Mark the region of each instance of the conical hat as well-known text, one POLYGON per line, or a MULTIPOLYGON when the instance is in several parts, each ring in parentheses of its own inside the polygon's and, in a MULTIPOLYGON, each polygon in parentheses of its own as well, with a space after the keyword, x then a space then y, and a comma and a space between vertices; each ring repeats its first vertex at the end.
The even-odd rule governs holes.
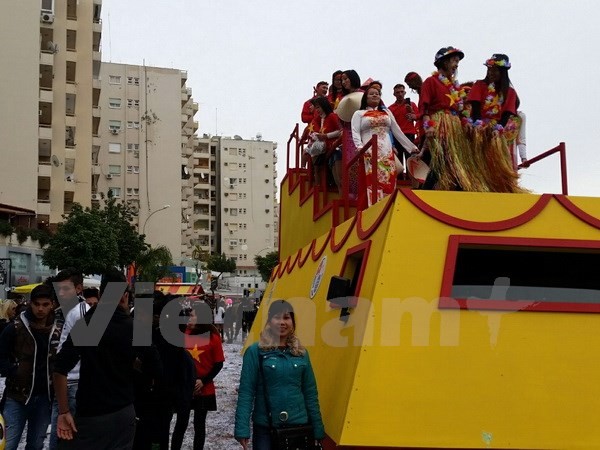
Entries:
POLYGON ((425 180, 429 172, 429 166, 419 158, 412 156, 407 159, 407 169, 409 173, 412 177, 414 179, 420 183, 424 183, 425 180))
POLYGON ((342 98, 336 110, 335 111, 340 119, 346 122, 350 122, 354 113, 359 110, 363 94, 363 92, 355 92, 348 94, 342 98))

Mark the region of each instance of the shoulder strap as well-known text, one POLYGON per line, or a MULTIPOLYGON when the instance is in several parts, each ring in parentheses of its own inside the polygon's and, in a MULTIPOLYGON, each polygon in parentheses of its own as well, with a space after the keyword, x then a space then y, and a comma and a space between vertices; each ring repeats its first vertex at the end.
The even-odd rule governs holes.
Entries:
POLYGON ((258 358, 259 367, 260 375, 262 380, 263 388, 263 392, 269 423, 269 428, 273 428, 272 417, 268 396, 267 389, 266 381, 264 375, 264 371, 263 366, 264 356, 260 354, 260 350, 259 349, 258 358))

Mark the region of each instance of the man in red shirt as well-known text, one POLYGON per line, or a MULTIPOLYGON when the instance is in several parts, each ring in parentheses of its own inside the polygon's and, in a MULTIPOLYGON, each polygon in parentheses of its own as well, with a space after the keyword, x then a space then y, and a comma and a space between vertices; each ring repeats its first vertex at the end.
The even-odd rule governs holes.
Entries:
MULTIPOLYGON (((418 130, 415 124, 417 117, 418 109, 417 105, 408 98, 405 98, 406 92, 406 87, 402 84, 396 84, 394 87, 393 94, 396 99, 396 101, 388 107, 403 133, 408 137, 411 142, 415 143, 418 130)), ((394 137, 394 146, 398 151, 402 150, 406 160, 410 155, 410 149, 404 149, 394 137)), ((398 155, 400 160, 402 161, 401 155, 398 155)))

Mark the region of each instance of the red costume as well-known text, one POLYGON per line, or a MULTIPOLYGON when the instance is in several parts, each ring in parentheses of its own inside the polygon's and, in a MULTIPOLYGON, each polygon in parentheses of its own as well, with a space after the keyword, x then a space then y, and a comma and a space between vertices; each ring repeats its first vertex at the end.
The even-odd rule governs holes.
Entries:
MULTIPOLYGON (((201 335, 190 335, 186 329, 185 345, 187 350, 193 358, 197 374, 197 378, 202 378, 206 376, 217 362, 224 362, 225 359, 220 338, 217 333, 210 333, 210 338, 206 338, 205 334, 201 335)), ((211 381, 201 388, 201 396, 211 395, 215 395, 215 384, 211 381)))
POLYGON ((517 95, 515 90, 509 86, 507 93, 506 99, 501 98, 499 93, 496 91, 493 83, 488 85, 484 80, 478 80, 473 86, 468 95, 468 102, 473 101, 481 103, 481 116, 483 120, 489 120, 500 121, 501 117, 504 112, 508 112, 516 116, 517 112, 516 101, 517 103, 517 95))

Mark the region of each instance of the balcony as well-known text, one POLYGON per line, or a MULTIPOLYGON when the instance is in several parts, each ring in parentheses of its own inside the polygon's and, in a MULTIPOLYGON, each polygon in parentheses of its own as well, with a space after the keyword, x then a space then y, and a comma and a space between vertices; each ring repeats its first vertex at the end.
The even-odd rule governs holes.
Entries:
POLYGON ((37 205, 37 212, 38 216, 41 215, 50 215, 51 209, 51 205, 49 200, 43 200, 39 199, 37 205))
POLYGON ((188 76, 187 71, 181 70, 180 73, 181 74, 182 86, 184 86, 186 81, 187 81, 188 76))
POLYGON ((53 101, 53 91, 49 90, 40 89, 39 92, 39 101, 51 104, 53 101))
POLYGON ((40 125, 39 130, 39 136, 38 136, 40 140, 52 140, 52 130, 51 125, 40 125))
POLYGON ((43 177, 51 177, 51 168, 52 166, 48 164, 39 164, 38 167, 38 176, 43 177))
POLYGON ((53 66, 54 62, 54 54, 55 53, 51 52, 44 51, 40 53, 40 64, 43 65, 53 66))

